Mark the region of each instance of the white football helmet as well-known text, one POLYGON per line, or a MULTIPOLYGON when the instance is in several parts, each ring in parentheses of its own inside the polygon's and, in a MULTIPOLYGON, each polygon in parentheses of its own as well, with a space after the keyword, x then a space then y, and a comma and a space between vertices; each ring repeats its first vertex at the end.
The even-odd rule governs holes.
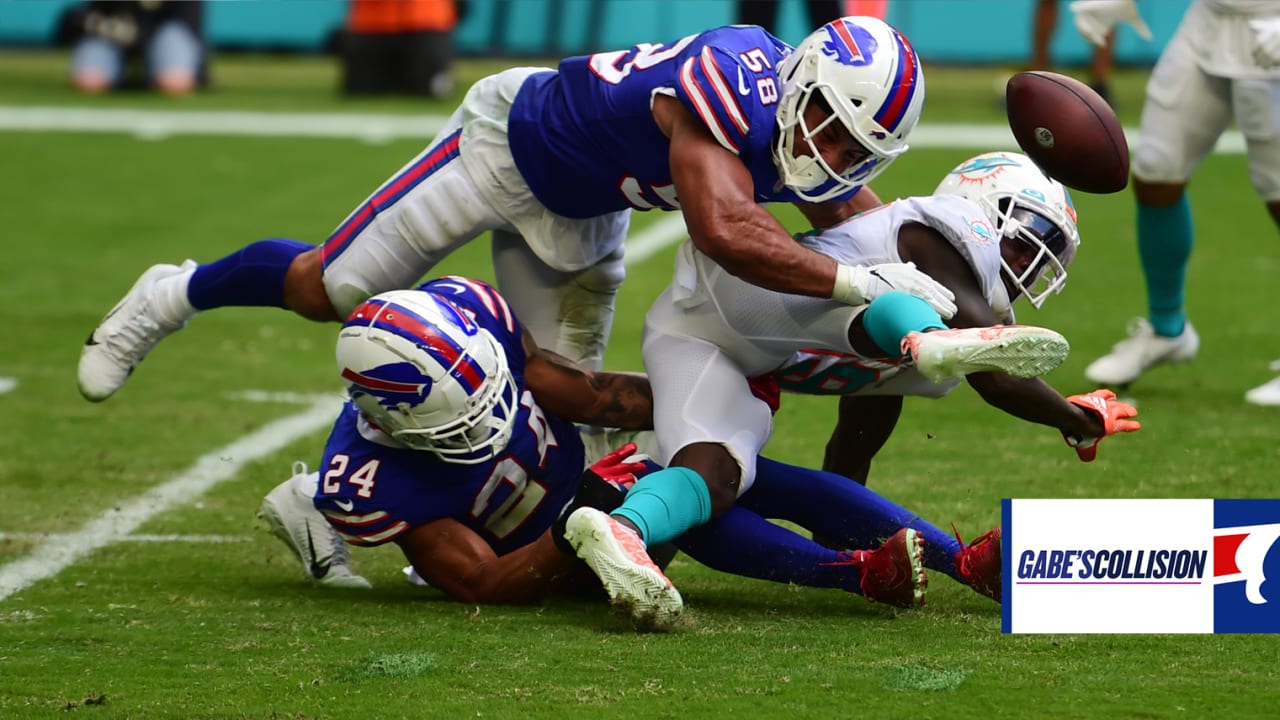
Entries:
POLYGON ((374 296, 353 310, 339 333, 336 352, 341 375, 348 383, 348 394, 369 422, 410 448, 432 452, 442 460, 462 464, 477 464, 495 457, 508 443, 516 416, 517 389, 503 349, 490 332, 477 325, 466 313, 442 296, 419 290, 398 290, 374 296))
POLYGON ((782 87, 777 116, 779 128, 773 155, 783 184, 808 201, 818 202, 831 199, 869 182, 909 147, 904 141, 919 120, 925 96, 924 78, 919 59, 903 34, 875 17, 850 16, 831 21, 808 36, 777 68, 782 87), (836 119, 870 154, 865 160, 842 170, 833 169, 812 146, 812 138, 836 119), (816 92, 833 113, 817 127, 808 128, 803 115, 816 92), (804 139, 797 149, 809 153, 796 157, 797 135, 804 139))
POLYGON ((958 195, 979 205, 1001 235, 1002 269, 1008 281, 1038 309, 1048 296, 1060 292, 1067 278, 1067 267, 1075 257, 1079 244, 1077 217, 1069 192, 1062 184, 1049 177, 1026 155, 1009 152, 992 152, 970 158, 949 172, 934 192, 938 195, 958 195), (1022 268, 1015 271, 1011 260, 1022 268))

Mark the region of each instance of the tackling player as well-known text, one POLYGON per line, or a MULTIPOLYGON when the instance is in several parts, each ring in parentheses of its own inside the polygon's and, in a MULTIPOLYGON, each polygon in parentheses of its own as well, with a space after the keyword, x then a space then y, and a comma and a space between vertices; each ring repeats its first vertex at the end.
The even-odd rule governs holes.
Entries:
POLYGON ((954 308, 930 279, 905 265, 882 268, 878 277, 799 246, 760 202, 795 202, 814 226, 825 226, 880 203, 873 192, 862 188, 907 150, 906 137, 918 121, 926 90, 919 59, 900 32, 873 17, 847 17, 823 25, 794 50, 756 26, 725 26, 666 43, 568 58, 556 68, 515 68, 478 80, 433 142, 348 215, 321 247, 286 239, 264 239, 211 264, 157 265, 147 270, 86 340, 77 372, 80 392, 98 402, 116 392, 151 348, 202 310, 227 306, 282 307, 317 321, 337 321, 374 293, 412 286, 448 254, 485 231, 492 232, 496 281, 540 344, 586 367, 599 368, 611 325, 616 293, 624 277, 623 245, 632 209, 681 211, 694 244, 744 280, 773 290, 860 304, 891 287, 929 296, 944 315, 954 308))
MULTIPOLYGON (((840 420, 828 448, 826 467, 865 481, 871 459, 896 424, 903 394, 944 395, 964 376, 988 403, 1024 419, 1058 428, 1084 461, 1093 460, 1098 440, 1115 432, 1138 430, 1134 409, 1104 390, 1066 399, 1037 377, 1058 364, 1066 353, 1065 341, 1053 331, 1013 325, 1012 299, 1024 294, 1036 307, 1062 286, 1079 241, 1068 192, 1020 154, 994 153, 971 158, 948 174, 934 195, 896 201, 799 240, 808 246, 848 264, 914 263, 954 293, 958 309, 950 326, 970 329, 927 332, 947 325, 919 298, 897 293, 884 294, 863 309, 770 292, 739 281, 689 245, 682 246, 675 281, 655 303, 647 316, 643 352, 652 387, 660 460, 671 467, 641 479, 613 514, 579 512, 568 522, 580 554, 596 570, 612 596, 631 597, 642 583, 613 568, 630 566, 623 544, 600 542, 612 536, 662 543, 727 510, 757 482, 755 456, 772 431, 772 410, 747 379, 766 374, 789 391, 841 395, 840 420), (966 344, 973 337, 988 337, 988 344, 966 344)), ((926 565, 962 577, 953 561, 962 545, 940 532, 925 532, 926 565)), ((998 554, 999 528, 973 543, 998 554)), ((995 584, 984 591, 999 600, 1000 588, 995 584)))
MULTIPOLYGON (((333 427, 319 474, 301 471, 267 495, 262 513, 315 579, 329 585, 364 586, 368 584, 348 568, 342 540, 357 545, 398 544, 420 576, 452 597, 470 602, 526 602, 561 585, 577 562, 562 529, 579 505, 616 507, 623 492, 605 485, 601 478, 626 486, 653 466, 622 462, 627 453, 604 453, 616 433, 580 432, 570 420, 634 429, 650 425, 651 401, 644 376, 577 370, 532 343, 500 293, 478 281, 449 277, 427 283, 419 290, 382 293, 359 306, 340 331, 336 352, 351 398, 333 427), (605 456, 584 476, 587 458, 605 456)), ((693 558, 713 568, 751 577, 859 592, 871 599, 904 607, 922 604, 924 587, 920 534, 939 531, 909 511, 841 477, 761 459, 761 478, 732 511, 676 540, 693 558), (841 540, 843 547, 878 548, 836 552, 766 519, 783 519, 841 540)), ((678 593, 646 555, 642 570, 661 590, 641 600, 636 622, 643 627, 666 627, 682 607, 678 593)), ((972 568, 969 582, 976 588, 999 581, 998 553, 964 551, 953 562, 972 568)))

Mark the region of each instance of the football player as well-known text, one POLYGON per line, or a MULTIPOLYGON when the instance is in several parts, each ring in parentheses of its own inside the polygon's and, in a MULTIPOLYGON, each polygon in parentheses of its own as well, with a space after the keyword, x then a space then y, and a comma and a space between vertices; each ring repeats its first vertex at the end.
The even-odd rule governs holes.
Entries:
MULTIPOLYGON (((1132 183, 1137 204, 1137 242, 1147 293, 1147 317, 1132 320, 1127 337, 1087 367, 1085 373, 1092 382, 1115 385, 1131 384, 1154 366, 1190 361, 1198 352, 1199 338, 1185 311, 1186 270, 1193 246, 1193 224, 1186 189, 1189 179, 1233 120, 1245 138, 1251 182, 1273 220, 1280 225, 1280 130, 1274 113, 1280 104, 1280 2, 1269 0, 1197 0, 1189 5, 1175 35, 1160 55, 1147 84, 1138 143, 1132 161, 1132 183)), ((1071 4, 1079 31, 1094 44, 1119 22, 1142 23, 1133 0, 1082 0, 1071 4)), ((1278 377, 1245 393, 1246 402, 1280 407, 1280 381, 1278 377)))
MULTIPOLYGON (((326 585, 368 586, 349 566, 345 545, 398 544, 420 577, 455 598, 470 602, 526 603, 563 584, 577 561, 563 529, 579 506, 612 508, 621 502, 621 489, 655 466, 623 461, 629 452, 605 452, 623 430, 650 427, 652 407, 646 379, 640 375, 582 371, 535 345, 498 291, 478 281, 446 276, 413 290, 382 293, 359 305, 340 331, 336 355, 351 398, 333 427, 318 474, 299 469, 265 498, 261 513, 300 559, 311 577, 326 585), (572 420, 622 429, 580 432, 572 420), (604 456, 587 474, 582 473, 588 460, 604 456)), ((922 604, 925 581, 919 539, 924 530, 940 533, 911 512, 842 477, 761 459, 761 477, 733 510, 677 539, 675 544, 709 567, 750 577, 856 591, 876 601, 907 607, 922 604), (829 550, 765 518, 784 519, 839 540, 848 551, 829 550)), ((643 571, 656 590, 638 601, 635 622, 640 627, 668 626, 683 606, 679 595, 658 566, 641 549, 643 571)), ((974 588, 999 581, 999 554, 966 551, 974 588)))
MULTIPOLYGON (((642 478, 612 514, 582 512, 570 518, 569 531, 585 537, 639 537, 638 545, 667 541, 725 511, 758 481, 755 457, 772 432, 772 414, 767 397, 748 380, 762 374, 789 391, 841 395, 840 419, 828 448, 826 467, 865 481, 871 458, 894 428, 904 394, 945 395, 963 375, 988 403, 1024 419, 1058 428, 1083 460, 1093 460, 1098 440, 1115 432, 1137 430, 1136 411, 1105 390, 1066 399, 1037 377, 1058 364, 1066 353, 1065 341, 1053 331, 1013 324, 1012 300, 1023 295, 1036 307, 1062 287, 1078 244, 1075 216, 1067 191, 1020 154, 994 153, 971 158, 948 174, 933 196, 899 200, 798 240, 806 246, 848 264, 913 263, 953 292, 958 310, 948 325, 921 299, 900 293, 884 294, 862 309, 767 291, 741 282, 687 243, 680 251, 675 281, 654 304, 647 316, 643 352, 653 390, 658 459, 669 468, 642 478)), ((644 584, 615 569, 629 567, 628 555, 591 540, 578 544, 579 553, 599 574, 612 596, 630 597, 644 584)), ((963 579, 962 544, 944 533, 925 530, 926 565, 963 579)), ((998 553, 999 527, 972 543, 998 553)), ((999 600, 999 586, 987 586, 986 593, 999 600)))
POLYGON ((320 247, 288 239, 264 239, 213 263, 151 266, 89 336, 78 367, 79 390, 88 400, 102 401, 118 390, 148 351, 200 311, 223 306, 280 306, 317 321, 339 321, 371 294, 413 285, 450 252, 488 230, 493 232, 492 254, 497 282, 541 346, 597 369, 610 331, 616 293, 624 276, 623 245, 632 209, 681 211, 694 245, 749 282, 773 289, 860 305, 889 287, 922 293, 946 315, 953 309, 943 290, 907 265, 881 267, 878 277, 798 245, 760 202, 795 202, 815 226, 828 225, 880 202, 865 186, 907 149, 906 138, 918 120, 926 91, 919 59, 901 33, 876 18, 848 17, 825 24, 794 50, 755 25, 722 27, 665 43, 565 59, 557 68, 513 68, 478 81, 432 143, 350 213, 320 247))

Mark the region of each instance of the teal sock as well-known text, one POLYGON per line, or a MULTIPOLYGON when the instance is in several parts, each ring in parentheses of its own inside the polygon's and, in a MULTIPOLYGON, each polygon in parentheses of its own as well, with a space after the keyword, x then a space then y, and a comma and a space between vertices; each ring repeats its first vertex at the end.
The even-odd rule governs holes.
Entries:
POLYGON ((946 327, 940 316, 928 303, 918 297, 901 292, 888 292, 873 299, 861 316, 864 329, 875 344, 884 351, 886 357, 895 358, 901 357, 901 341, 910 332, 946 327))
POLYGON ((1184 301, 1186 269, 1193 246, 1193 230, 1189 200, 1184 192, 1177 202, 1167 207, 1153 207, 1139 204, 1137 208, 1137 233, 1140 258, 1146 281, 1149 319, 1156 333, 1163 336, 1173 337, 1182 334, 1186 320, 1184 301))
POLYGON ((650 546, 671 541, 689 529, 706 523, 711 518, 711 497, 706 483, 696 471, 681 467, 671 467, 648 475, 640 479, 627 494, 622 505, 611 514, 628 520, 639 529, 641 538, 650 546))

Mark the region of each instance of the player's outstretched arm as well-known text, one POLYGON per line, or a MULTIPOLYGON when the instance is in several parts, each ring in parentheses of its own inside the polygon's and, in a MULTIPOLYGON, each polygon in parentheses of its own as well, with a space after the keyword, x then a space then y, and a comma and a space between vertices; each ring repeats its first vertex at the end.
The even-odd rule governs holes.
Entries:
POLYGON ((1097 443, 1104 437, 1120 432, 1133 432, 1141 427, 1134 419, 1138 411, 1131 405, 1117 401, 1114 393, 1108 390, 1098 390, 1088 394, 1065 397, 1038 378, 1019 378, 993 373, 968 375, 969 382, 988 403, 1022 419, 1057 428, 1082 461, 1089 462, 1095 459, 1097 443))
POLYGON ((560 552, 553 541, 549 530, 532 543, 500 556, 475 532, 455 520, 442 519, 419 526, 397 540, 405 556, 422 578, 454 599, 462 602, 486 604, 524 604, 537 602, 559 586, 571 573, 577 557, 560 552))
POLYGON ((524 342, 527 358, 525 373, 526 386, 544 410, 573 422, 597 426, 633 430, 651 429, 653 425, 653 404, 652 391, 646 376, 634 373, 599 372, 583 369, 568 359, 544 348, 539 348, 526 329, 524 342))
POLYGON ((869 475, 869 467, 874 456, 888 440, 900 417, 903 401, 902 396, 844 396, 840 398, 837 423, 825 450, 823 470, 845 476, 865 485, 869 475))
POLYGON ((695 246, 732 274, 750 283, 770 290, 823 298, 830 298, 835 287, 836 261, 796 243, 773 215, 755 201, 753 180, 742 160, 717 142, 706 128, 674 98, 657 95, 654 99, 654 116, 662 130, 670 139, 670 163, 674 183, 690 236, 695 246))

